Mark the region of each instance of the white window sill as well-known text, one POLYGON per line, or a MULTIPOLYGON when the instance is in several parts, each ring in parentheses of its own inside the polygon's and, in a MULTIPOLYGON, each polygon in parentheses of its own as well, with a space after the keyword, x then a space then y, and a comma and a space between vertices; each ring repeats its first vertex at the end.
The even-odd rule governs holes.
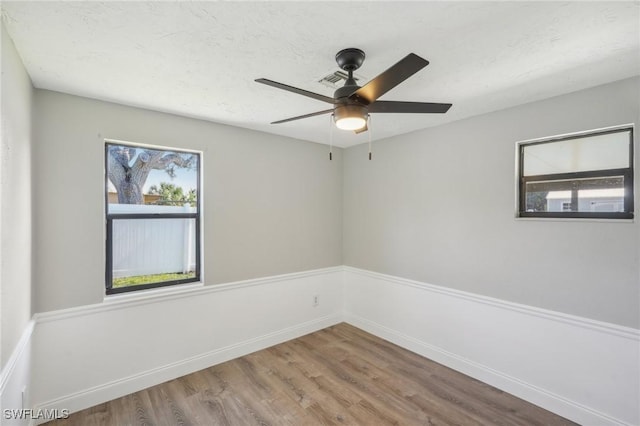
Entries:
POLYGON ((607 223, 635 223, 635 219, 613 219, 581 218, 560 218, 538 217, 520 217, 516 216, 515 219, 517 221, 526 221, 561 222, 584 222, 607 223))
POLYGON ((201 289, 204 285, 203 281, 156 288, 109 295, 105 295, 103 301, 105 303, 118 303, 135 301, 159 299, 166 297, 174 297, 180 295, 187 295, 201 289))

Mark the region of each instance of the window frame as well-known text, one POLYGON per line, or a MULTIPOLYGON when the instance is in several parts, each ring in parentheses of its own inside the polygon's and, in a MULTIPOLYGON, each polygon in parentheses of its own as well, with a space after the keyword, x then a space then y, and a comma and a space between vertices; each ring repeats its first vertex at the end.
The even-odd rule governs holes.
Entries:
POLYGON ((634 124, 623 125, 574 133, 518 142, 516 144, 516 218, 593 219, 634 219, 634 145, 634 124), (524 176, 524 150, 527 146, 551 143, 615 133, 625 133, 629 131, 629 167, 623 168, 585 171, 524 176), (605 178, 615 176, 622 176, 624 180, 624 212, 594 212, 588 211, 542 212, 526 212, 526 186, 528 182, 538 182, 587 179, 592 178, 605 178))
POLYGON ((190 283, 200 282, 202 277, 201 246, 202 240, 201 236, 202 200, 202 163, 203 155, 202 151, 139 143, 110 139, 104 139, 104 166, 105 236, 105 291, 107 296, 144 290, 173 286, 190 283), (197 182, 196 197, 196 213, 109 213, 108 168, 109 146, 126 146, 138 149, 151 149, 177 153, 198 155, 198 163, 196 175, 197 182), (175 280, 113 288, 113 220, 139 219, 143 220, 154 219, 192 219, 196 222, 194 228, 195 236, 195 277, 175 280))

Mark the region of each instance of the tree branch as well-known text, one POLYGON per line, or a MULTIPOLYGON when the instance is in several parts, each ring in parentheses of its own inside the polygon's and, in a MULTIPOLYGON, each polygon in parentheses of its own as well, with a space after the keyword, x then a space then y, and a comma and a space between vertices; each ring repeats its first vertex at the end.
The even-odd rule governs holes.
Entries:
POLYGON ((165 169, 171 165, 174 165, 181 168, 192 168, 195 159, 195 155, 189 155, 189 157, 185 158, 178 154, 174 153, 163 156, 152 164, 152 169, 165 169))

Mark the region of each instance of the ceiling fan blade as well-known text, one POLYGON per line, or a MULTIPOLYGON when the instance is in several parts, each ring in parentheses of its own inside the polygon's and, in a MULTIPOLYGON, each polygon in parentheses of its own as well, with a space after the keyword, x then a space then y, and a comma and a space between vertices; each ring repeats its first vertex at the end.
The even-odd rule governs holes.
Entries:
POLYGON ((434 103, 412 102, 386 101, 377 101, 368 106, 368 111, 378 113, 446 113, 453 104, 447 103, 434 103))
POLYGON ((325 110, 307 114, 277 121, 270 123, 273 124, 278 124, 296 120, 307 118, 315 116, 322 115, 328 113, 333 112, 333 109, 327 109, 329 110, 325 110))
POLYGON ((256 82, 271 86, 277 88, 291 92, 329 103, 334 104, 334 98, 308 91, 291 86, 281 83, 276 82, 268 79, 261 78, 255 80, 256 82))
POLYGON ((411 53, 398 62, 350 95, 349 98, 365 104, 370 104, 374 102, 381 96, 429 64, 428 61, 413 53, 411 53))

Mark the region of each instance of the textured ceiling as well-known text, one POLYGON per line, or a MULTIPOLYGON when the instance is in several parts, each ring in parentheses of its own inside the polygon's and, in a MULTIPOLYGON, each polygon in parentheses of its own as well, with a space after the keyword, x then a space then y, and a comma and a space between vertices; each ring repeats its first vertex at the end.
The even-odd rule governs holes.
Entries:
MULTIPOLYGON (((329 119, 328 115, 277 125, 268 122, 326 109, 324 103, 256 83, 254 79, 264 77, 332 97, 333 90, 317 82, 320 78, 338 69, 333 55, 345 47, 358 47, 367 53, 366 61, 358 73, 368 81, 412 51, 430 61, 430 65, 382 97, 386 100, 449 102, 454 106, 445 115, 373 114, 371 134, 375 140, 581 89, 640 74, 640 2, 320 2, 23 2, 1 1, 2 18, 36 87, 189 116, 321 143, 329 142, 329 119)), ((335 130, 333 142, 341 147, 366 142, 369 135, 335 130)))

